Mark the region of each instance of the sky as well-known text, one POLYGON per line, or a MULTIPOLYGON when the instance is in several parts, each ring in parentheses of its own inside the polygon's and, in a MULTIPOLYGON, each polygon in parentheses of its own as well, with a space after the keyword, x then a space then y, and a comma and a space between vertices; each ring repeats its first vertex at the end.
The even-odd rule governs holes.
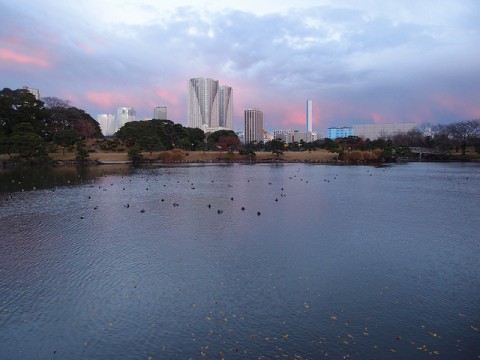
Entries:
POLYGON ((305 129, 305 101, 313 100, 313 130, 324 134, 328 127, 376 123, 446 124, 480 118, 480 1, 476 0, 244 0, 240 1, 196 0, 62 0, 0 0, 0 88, 16 89, 26 86, 39 89, 42 97, 55 97, 70 101, 73 106, 83 109, 93 117, 101 113, 115 113, 118 106, 135 107, 137 119, 152 118, 154 106, 166 106, 169 119, 187 126, 187 82, 189 78, 210 77, 234 89, 234 129, 243 129, 243 110, 256 107, 264 112, 264 126, 268 131, 283 129, 305 129))

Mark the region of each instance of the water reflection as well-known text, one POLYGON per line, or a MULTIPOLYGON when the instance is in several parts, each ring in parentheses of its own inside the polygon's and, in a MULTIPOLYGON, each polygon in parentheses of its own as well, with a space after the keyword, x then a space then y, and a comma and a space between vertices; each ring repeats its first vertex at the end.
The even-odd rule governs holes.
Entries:
MULTIPOLYGON (((465 214, 476 214, 480 183, 479 167, 435 164, 414 164, 391 168, 343 167, 295 164, 277 165, 245 165, 154 168, 98 167, 79 174, 76 169, 59 168, 51 189, 13 193, 11 201, 0 203, 0 219, 3 231, 0 246, 0 354, 2 358, 149 358, 316 358, 474 358, 479 355, 480 289, 477 234, 480 230, 477 216, 452 216, 451 209, 462 208, 465 214)), ((40 172, 32 180, 50 178, 40 172)))
POLYGON ((80 185, 106 175, 129 175, 132 171, 132 167, 125 165, 110 165, 108 166, 70 166, 50 167, 46 168, 40 167, 5 169, 0 169, 0 193, 8 193, 22 191, 29 191, 39 189, 46 189, 65 186, 71 186, 80 185))

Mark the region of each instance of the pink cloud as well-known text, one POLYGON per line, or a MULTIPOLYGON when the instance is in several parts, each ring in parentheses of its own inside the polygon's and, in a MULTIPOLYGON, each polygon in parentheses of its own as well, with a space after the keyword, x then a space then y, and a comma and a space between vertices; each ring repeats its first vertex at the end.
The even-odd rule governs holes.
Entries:
POLYGON ((93 54, 95 53, 95 49, 87 44, 80 44, 79 46, 85 53, 89 54, 93 54))
POLYGON ((159 89, 156 91, 156 95, 162 99, 165 100, 171 104, 176 105, 178 104, 178 95, 163 89, 159 89))
POLYGON ((120 104, 127 104, 131 103, 131 99, 126 95, 122 93, 114 92, 102 91, 89 91, 85 94, 87 101, 93 104, 100 107, 109 109, 118 107, 123 105, 120 104))
POLYGON ((8 49, 0 48, 0 60, 8 62, 18 63, 25 64, 34 65, 42 67, 49 67, 50 63, 46 60, 42 58, 25 54, 8 49))
POLYGON ((438 93, 431 96, 436 108, 440 110, 445 110, 452 113, 456 113, 459 117, 458 121, 462 121, 467 119, 478 118, 480 117, 480 107, 475 100, 479 96, 465 97, 460 98, 447 94, 442 93, 438 93))

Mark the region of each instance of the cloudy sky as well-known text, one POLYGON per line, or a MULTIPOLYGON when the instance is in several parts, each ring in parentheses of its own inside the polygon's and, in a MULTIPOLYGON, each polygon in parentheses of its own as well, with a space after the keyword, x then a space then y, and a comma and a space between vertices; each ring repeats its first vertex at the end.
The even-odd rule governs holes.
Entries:
POLYGON ((25 85, 40 89, 42 96, 52 96, 71 101, 72 105, 84 109, 95 118, 97 113, 115 113, 118 106, 133 106, 137 112, 137 120, 152 116, 154 106, 167 106, 169 119, 186 126, 187 106, 187 79, 195 77, 210 77, 234 88, 234 128, 243 129, 243 109, 255 107, 264 111, 266 130, 294 128, 303 129, 305 125, 305 100, 312 99, 314 106, 314 130, 325 133, 327 127, 369 123, 451 123, 480 117, 480 1, 476 0, 244 0, 240 1, 196 0, 35 0, 0 0, 0 88, 18 89, 25 85))

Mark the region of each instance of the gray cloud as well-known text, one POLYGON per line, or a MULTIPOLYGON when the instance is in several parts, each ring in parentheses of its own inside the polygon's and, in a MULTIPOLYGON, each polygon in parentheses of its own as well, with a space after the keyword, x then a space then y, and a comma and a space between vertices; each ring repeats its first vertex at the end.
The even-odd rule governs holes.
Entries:
POLYGON ((0 31, 0 49, 10 49, 23 54, 42 57, 42 51, 53 66, 35 69, 27 64, 10 61, 0 67, 5 86, 12 87, 28 84, 42 89, 42 93, 51 96, 72 96, 82 102, 76 105, 92 113, 113 112, 116 108, 104 108, 86 98, 87 91, 125 93, 125 99, 131 98, 140 116, 151 116, 151 104, 167 103, 174 120, 185 123, 186 80, 191 77, 209 76, 235 86, 236 127, 241 127, 242 109, 253 104, 262 108, 270 122, 269 129, 297 125, 306 98, 313 99, 318 117, 318 130, 324 131, 327 126, 348 124, 360 121, 409 121, 452 122, 480 116, 480 108, 477 104, 480 93, 480 49, 476 43, 480 37, 480 8, 474 0, 462 2, 458 7, 448 2, 450 9, 436 10, 421 5, 410 12, 404 6, 396 12, 393 7, 378 11, 347 6, 324 6, 296 9, 286 13, 259 15, 244 11, 228 10, 200 14, 191 7, 178 8, 160 22, 125 24, 101 23, 101 14, 94 14, 87 8, 83 14, 67 6, 17 6, 10 4, 0 14, 3 27, 0 31), (166 94, 163 98, 157 94, 162 91, 166 94))

